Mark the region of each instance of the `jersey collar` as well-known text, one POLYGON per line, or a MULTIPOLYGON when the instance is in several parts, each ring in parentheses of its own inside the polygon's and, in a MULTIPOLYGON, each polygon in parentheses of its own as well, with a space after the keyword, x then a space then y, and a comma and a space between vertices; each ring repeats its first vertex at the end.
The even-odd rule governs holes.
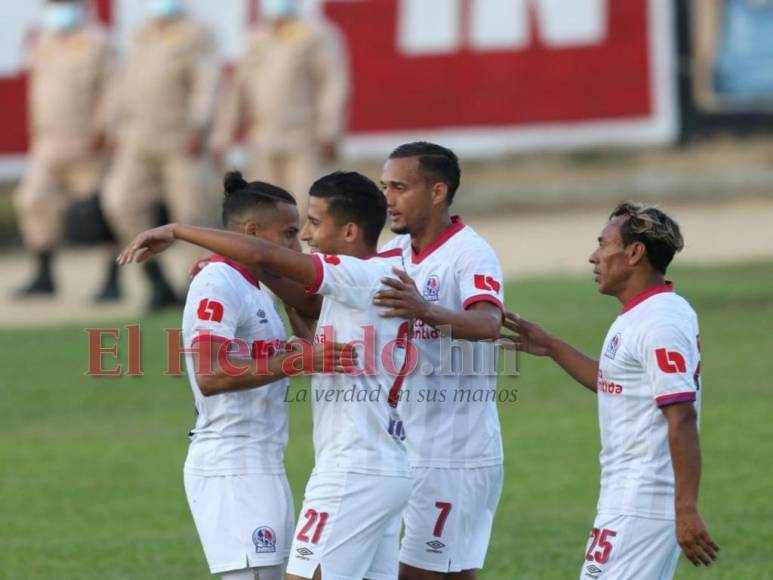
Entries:
POLYGON ((670 281, 666 281, 664 284, 656 286, 637 295, 627 301, 623 306, 621 314, 624 314, 649 298, 660 293, 664 293, 673 292, 673 285, 670 281))
POLYGON ((224 263, 237 271, 251 284, 259 288, 260 286, 258 279, 255 276, 248 268, 241 264, 232 260, 219 255, 214 255, 210 260, 211 263, 224 263))
POLYGON ((452 216, 451 219, 452 224, 444 231, 426 248, 419 254, 416 253, 411 245, 411 262, 415 265, 419 264, 448 241, 452 237, 464 228, 465 224, 460 216, 452 216))

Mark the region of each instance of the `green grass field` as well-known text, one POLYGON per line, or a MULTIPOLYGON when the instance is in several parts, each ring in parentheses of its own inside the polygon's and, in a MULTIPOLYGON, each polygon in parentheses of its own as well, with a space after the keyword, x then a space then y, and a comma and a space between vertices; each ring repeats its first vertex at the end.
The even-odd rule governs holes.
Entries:
MULTIPOLYGON (((88 338, 82 328, 1 331, 2 375, 0 390, 0 579, 205 579, 209 576, 184 496, 181 471, 194 412, 187 380, 161 376, 165 359, 163 329, 179 325, 178 315, 172 313, 142 320, 144 378, 85 378, 88 338)), ((704 467, 701 510, 722 550, 720 562, 710 570, 693 570, 685 560, 680 561, 677 578, 754 580, 773 577, 773 455, 770 383, 773 355, 773 263, 712 269, 676 269, 673 274, 678 290, 691 301, 701 317, 704 389, 702 424, 704 467)), ((598 436, 594 396, 569 380, 547 360, 522 358, 522 376, 500 379, 500 388, 518 388, 518 402, 500 405, 506 456, 506 480, 485 571, 481 579, 556 579, 577 577, 586 535, 593 518, 598 484, 598 436)), ((595 353, 619 308, 613 299, 599 297, 589 276, 584 280, 552 279, 511 284, 507 288, 509 306, 595 353)), ((287 466, 298 508, 313 458, 309 407, 293 403, 287 466)))

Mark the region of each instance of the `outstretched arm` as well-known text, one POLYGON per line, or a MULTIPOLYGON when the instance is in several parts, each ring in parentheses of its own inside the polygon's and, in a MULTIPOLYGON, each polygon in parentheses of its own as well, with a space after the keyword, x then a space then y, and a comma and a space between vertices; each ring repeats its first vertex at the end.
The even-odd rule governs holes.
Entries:
POLYGON ((431 304, 420 318, 433 327, 442 330, 444 326, 449 329, 453 338, 468 340, 496 340, 499 335, 499 329, 501 324, 502 312, 497 306, 488 302, 479 302, 464 310, 454 310, 431 304))
POLYGON ((501 338, 512 343, 517 350, 536 356, 548 356, 566 371, 571 377, 590 390, 596 392, 597 388, 598 368, 598 361, 586 355, 569 344, 548 332, 541 326, 523 319, 519 315, 507 312, 503 323, 504 327, 516 333, 515 335, 500 335, 501 338))
POLYGON ((661 409, 668 423, 669 445, 675 479, 675 507, 677 539, 685 555, 695 566, 709 565, 716 559, 719 547, 710 536, 697 508, 701 466, 701 455, 697 425, 697 415, 693 402, 684 402, 666 406, 661 409))
POLYGON ((400 269, 393 269, 397 278, 386 278, 382 281, 388 288, 377 293, 374 298, 374 304, 389 308, 382 313, 383 317, 415 318, 421 320, 442 332, 448 330, 453 338, 468 340, 496 340, 499 336, 502 314, 500 308, 490 302, 477 302, 465 310, 455 310, 442 307, 427 301, 419 292, 412 278, 400 269))
POLYGON ((298 313, 307 318, 314 319, 319 318, 322 301, 322 296, 315 294, 311 294, 306 291, 306 287, 296 282, 264 270, 259 277, 261 283, 269 287, 286 305, 295 309, 298 313))
POLYGON ((346 343, 320 343, 312 347, 309 340, 301 347, 310 349, 304 354, 303 366, 308 368, 297 368, 294 363, 299 357, 298 352, 285 352, 268 356, 259 355, 251 359, 237 358, 228 355, 227 351, 228 343, 221 341, 207 341, 198 355, 194 357, 196 378, 201 393, 206 397, 227 392, 246 390, 270 384, 282 378, 306 372, 321 373, 350 373, 357 360, 357 353, 346 343))
POLYGON ((311 286, 315 279, 317 269, 314 259, 310 256, 258 238, 221 230, 189 226, 172 223, 140 233, 118 257, 117 262, 122 265, 135 261, 141 262, 168 249, 175 240, 182 240, 199 246, 250 267, 266 269, 306 286, 311 286))

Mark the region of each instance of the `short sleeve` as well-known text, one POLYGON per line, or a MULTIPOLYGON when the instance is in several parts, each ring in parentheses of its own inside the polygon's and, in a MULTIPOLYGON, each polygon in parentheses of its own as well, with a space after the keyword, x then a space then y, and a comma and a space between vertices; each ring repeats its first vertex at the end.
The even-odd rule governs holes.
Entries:
POLYGON ((460 257, 460 268, 459 273, 460 293, 463 309, 467 309, 476 303, 484 301, 492 304, 504 311, 504 298, 503 277, 501 267, 494 251, 489 247, 481 245, 476 245, 460 257))
POLYGON ((663 407, 671 404, 695 401, 699 387, 699 370, 700 366, 697 337, 690 331, 678 323, 656 324, 647 333, 642 345, 644 362, 648 381, 651 386, 653 396, 658 406, 663 407))
POLYGON ((379 262, 359 259, 349 256, 316 253, 311 255, 315 262, 316 272, 314 283, 306 290, 312 293, 316 293, 357 309, 363 309, 372 305, 373 296, 382 286, 381 279, 385 273, 379 262))
POLYGON ((186 302, 186 315, 184 319, 191 328, 183 328, 185 335, 191 337, 191 347, 202 340, 221 342, 231 341, 235 338, 241 314, 241 306, 242 302, 228 280, 217 280, 210 277, 201 280, 197 278, 210 275, 207 268, 199 274, 190 287, 186 302))

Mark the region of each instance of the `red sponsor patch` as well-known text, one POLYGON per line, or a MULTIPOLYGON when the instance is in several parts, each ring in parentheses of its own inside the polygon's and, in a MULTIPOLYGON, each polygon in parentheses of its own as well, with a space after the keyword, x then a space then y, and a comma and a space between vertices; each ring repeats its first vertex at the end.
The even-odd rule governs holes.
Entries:
POLYGON ((201 300, 197 312, 198 318, 206 321, 221 322, 224 314, 224 306, 219 302, 205 298, 201 300))
POLYGON ((669 351, 664 348, 660 348, 655 350, 656 357, 659 368, 665 373, 686 373, 686 364, 684 356, 680 353, 676 351, 669 351))
POLYGON ((498 293, 501 287, 501 283, 490 276, 486 276, 482 274, 475 274, 474 277, 474 286, 479 289, 486 291, 492 291, 498 293))

